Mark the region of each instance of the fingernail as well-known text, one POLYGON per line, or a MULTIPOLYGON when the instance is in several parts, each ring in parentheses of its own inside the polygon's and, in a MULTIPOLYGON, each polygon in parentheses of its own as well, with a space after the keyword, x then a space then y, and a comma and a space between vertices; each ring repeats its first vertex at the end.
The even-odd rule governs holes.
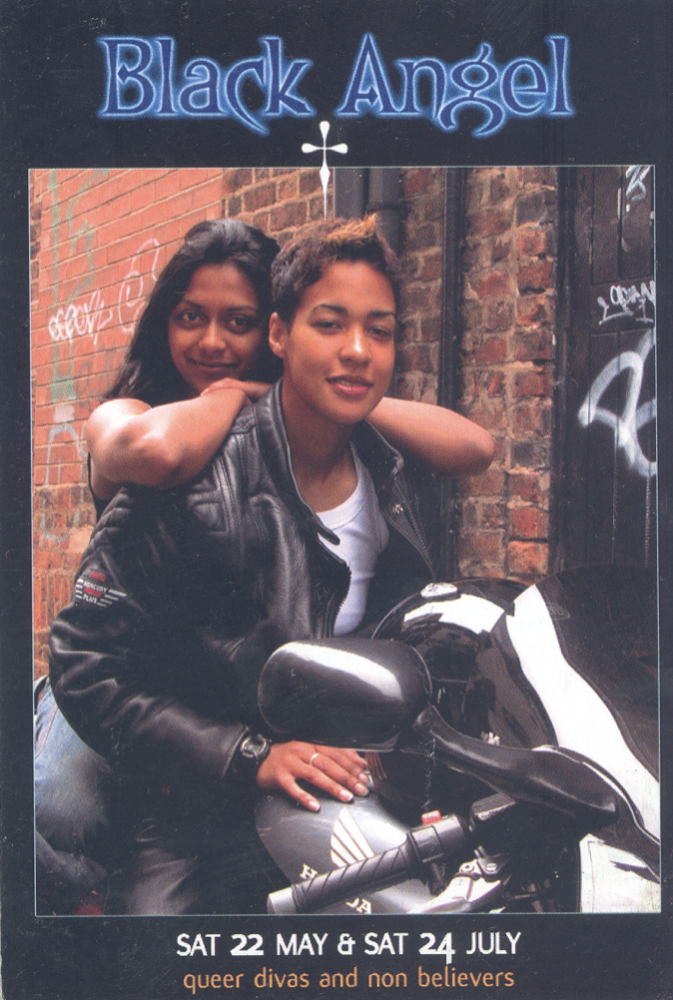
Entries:
POLYGON ((358 783, 355 787, 356 793, 361 796, 365 796, 369 794, 369 789, 365 785, 358 783))
POLYGON ((318 801, 313 799, 310 799, 307 804, 308 808, 313 811, 316 812, 320 810, 320 805, 318 801))
POLYGON ((346 789, 341 789, 339 793, 339 797, 340 797, 342 801, 348 802, 352 801, 354 796, 351 792, 346 789))
POLYGON ((370 777, 366 772, 361 772, 358 776, 358 781, 368 787, 370 781, 370 777))

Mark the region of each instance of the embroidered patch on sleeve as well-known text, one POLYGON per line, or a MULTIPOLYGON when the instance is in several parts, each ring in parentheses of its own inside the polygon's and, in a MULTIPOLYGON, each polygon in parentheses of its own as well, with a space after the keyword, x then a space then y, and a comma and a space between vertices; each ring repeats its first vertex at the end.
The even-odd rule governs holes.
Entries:
POLYGON ((75 603, 82 604, 92 604, 101 608, 107 608, 122 598, 126 597, 126 594, 107 585, 108 577, 104 572, 97 570, 89 570, 77 578, 74 591, 75 603))

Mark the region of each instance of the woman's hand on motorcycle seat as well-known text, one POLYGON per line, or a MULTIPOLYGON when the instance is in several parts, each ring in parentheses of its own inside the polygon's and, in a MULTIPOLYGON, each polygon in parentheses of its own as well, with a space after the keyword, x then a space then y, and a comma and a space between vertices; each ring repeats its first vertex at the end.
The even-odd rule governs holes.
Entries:
POLYGON ((354 795, 364 796, 368 794, 366 767, 366 761, 354 751, 294 741, 273 745, 269 754, 260 766, 257 775, 257 785, 267 790, 280 789, 307 809, 317 812, 320 808, 319 802, 296 782, 300 780, 310 783, 343 802, 351 802, 354 795))

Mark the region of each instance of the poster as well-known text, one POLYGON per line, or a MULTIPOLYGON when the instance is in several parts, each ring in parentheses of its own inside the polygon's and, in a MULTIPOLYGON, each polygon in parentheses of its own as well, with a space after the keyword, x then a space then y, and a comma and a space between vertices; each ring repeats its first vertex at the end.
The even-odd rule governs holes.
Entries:
MULTIPOLYGON (((665 2, 632 3, 429 3, 185 4, 117 6, 36 0, 2 12, 3 159, 2 164, 2 629, 2 990, 9 997, 149 997, 304 995, 312 997, 470 993, 475 996, 662 998, 670 993, 670 614, 670 464, 664 446, 671 417, 669 328, 671 319, 670 74, 671 17, 665 2), (52 233, 60 227, 81 257, 82 219, 67 199, 57 221, 48 193, 75 176, 78 195, 134 172, 169 187, 196 167, 218 186, 218 195, 196 207, 197 215, 240 196, 242 213, 280 210, 278 189, 266 206, 262 187, 280 168, 308 186, 286 202, 305 207, 272 221, 278 232, 289 231, 322 205, 319 171, 324 157, 329 167, 354 167, 385 185, 384 167, 404 174, 407 206, 415 207, 417 262, 429 269, 416 283, 419 297, 403 364, 396 373, 399 391, 432 392, 454 400, 448 363, 440 370, 431 330, 433 314, 451 315, 453 290, 462 304, 455 320, 473 341, 443 340, 460 354, 463 374, 475 376, 486 351, 498 351, 506 300, 464 269, 489 246, 493 274, 505 271, 499 213, 516 203, 517 298, 528 354, 519 358, 522 432, 507 469, 508 490, 532 488, 536 458, 533 420, 570 428, 569 412, 582 407, 584 386, 560 398, 544 381, 558 376, 557 336, 565 352, 563 373, 584 355, 573 324, 589 291, 559 268, 563 261, 578 277, 610 243, 610 215, 600 244, 577 236, 596 213, 601 187, 618 180, 622 222, 639 214, 654 233, 654 271, 635 265, 638 281, 613 282, 609 271, 595 277, 593 325, 619 337, 622 312, 642 331, 627 348, 643 360, 643 378, 653 377, 650 331, 656 277, 658 466, 654 479, 652 439, 638 437, 632 460, 642 466, 639 500, 650 514, 607 535, 657 566, 659 585, 661 840, 663 874, 660 912, 593 914, 555 913, 299 917, 233 916, 171 918, 35 915, 32 722, 35 567, 31 539, 43 512, 30 477, 49 447, 51 430, 67 482, 68 410, 37 439, 42 385, 30 344, 39 324, 51 352, 78 344, 82 328, 96 358, 109 330, 131 326, 147 280, 179 235, 149 231, 164 220, 145 220, 141 239, 128 246, 128 266, 103 284, 98 259, 90 288, 60 260, 64 296, 36 318, 40 263, 34 185, 41 185, 52 233), (419 197, 435 179, 440 200, 460 176, 461 216, 450 222, 455 193, 437 207, 419 197), (536 230, 555 242, 534 246, 525 241, 536 230), (437 212, 443 220, 441 265, 437 260, 437 212), (115 322, 106 320, 114 288, 115 322), (451 270, 450 247, 462 261, 451 270), (558 270, 540 274, 552 257, 558 270)), ((495 529, 497 482, 473 498, 459 492, 464 524, 474 515, 481 529, 441 557, 466 577, 490 555, 477 552, 477 536, 498 547, 507 531, 505 567, 511 576, 535 578, 542 536, 574 566, 585 542, 570 530, 580 498, 564 436, 545 469, 567 488, 555 509, 555 527, 526 526, 529 508, 549 515, 549 505, 509 501, 507 526, 495 529)), ((382 211, 390 202, 385 189, 370 191, 369 207, 382 211)), ((609 366, 615 351, 606 338, 594 378, 609 366)), ((73 514, 50 534, 89 527, 73 514)), ((489 415, 496 413, 498 372, 488 368, 495 380, 489 415)), ((620 261, 629 244, 625 235, 614 244, 620 261)), ((104 244, 92 224, 92 254, 104 244)))

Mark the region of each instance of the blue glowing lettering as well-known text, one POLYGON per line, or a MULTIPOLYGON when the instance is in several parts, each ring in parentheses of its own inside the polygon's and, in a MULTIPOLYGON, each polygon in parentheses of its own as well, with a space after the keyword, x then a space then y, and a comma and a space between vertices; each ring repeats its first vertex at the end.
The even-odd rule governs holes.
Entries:
POLYGON ((374 36, 368 32, 363 37, 347 87, 346 95, 335 113, 343 117, 358 117, 367 111, 380 115, 390 116, 396 114, 398 110, 394 107, 390 91, 390 87, 385 68, 374 36))
POLYGON ((187 115, 217 115, 220 111, 218 100, 218 88, 219 76, 217 64, 210 59, 198 58, 192 60, 185 65, 183 74, 186 85, 181 89, 178 101, 180 109, 187 115))
POLYGON ((569 117, 575 115, 569 97, 568 79, 570 47, 567 35, 549 35, 545 40, 551 53, 549 66, 528 58, 518 58, 501 67, 493 59, 493 47, 485 42, 479 45, 473 57, 450 65, 436 58, 398 59, 394 63, 401 80, 399 93, 395 91, 373 34, 367 33, 362 40, 341 102, 336 110, 337 116, 351 118, 370 113, 383 118, 404 118, 425 117, 444 132, 456 132, 461 126, 461 112, 471 108, 481 113, 481 121, 472 131, 473 136, 483 138, 496 134, 510 117, 569 117), (419 80, 423 75, 430 80, 431 98, 428 107, 422 106, 419 94, 419 80))
POLYGON ((195 58, 186 63, 178 76, 175 70, 175 39, 168 37, 107 36, 96 39, 105 54, 106 70, 105 99, 98 115, 106 118, 163 117, 231 117, 252 131, 264 135, 270 133, 265 119, 284 116, 313 117, 316 110, 295 91, 301 79, 312 65, 310 59, 285 60, 282 39, 272 36, 259 38, 262 56, 242 60, 225 69, 211 58, 195 58), (251 81, 262 94, 262 110, 255 112, 246 104, 243 89, 245 81, 251 81))
MULTIPOLYGON (((548 64, 524 56, 501 65, 496 62, 492 45, 482 41, 472 56, 449 65, 434 57, 396 59, 390 76, 374 35, 369 32, 362 37, 343 96, 334 114, 342 118, 360 118, 368 114, 383 118, 424 118, 444 132, 458 132, 463 124, 463 111, 477 112, 477 123, 472 125, 472 135, 481 139, 496 134, 510 118, 573 117, 575 112, 569 95, 570 40, 564 35, 549 35, 545 39, 549 52, 548 64)), ((313 64, 309 59, 286 59, 283 40, 276 35, 259 38, 261 54, 223 67, 210 57, 193 58, 176 71, 176 40, 161 36, 147 38, 129 35, 100 37, 96 40, 104 53, 106 76, 104 100, 98 116, 119 119, 146 116, 165 118, 230 118, 259 135, 269 135, 269 120, 282 117, 313 118, 318 113, 297 89, 313 64)))
POLYGON ((277 37, 269 37, 259 40, 266 49, 269 74, 269 84, 268 97, 265 113, 272 118, 282 116, 284 107, 289 115, 296 117, 314 117, 315 111, 309 103, 295 92, 295 88, 303 76, 312 65, 311 61, 296 59, 287 64, 283 56, 283 41, 277 37))

